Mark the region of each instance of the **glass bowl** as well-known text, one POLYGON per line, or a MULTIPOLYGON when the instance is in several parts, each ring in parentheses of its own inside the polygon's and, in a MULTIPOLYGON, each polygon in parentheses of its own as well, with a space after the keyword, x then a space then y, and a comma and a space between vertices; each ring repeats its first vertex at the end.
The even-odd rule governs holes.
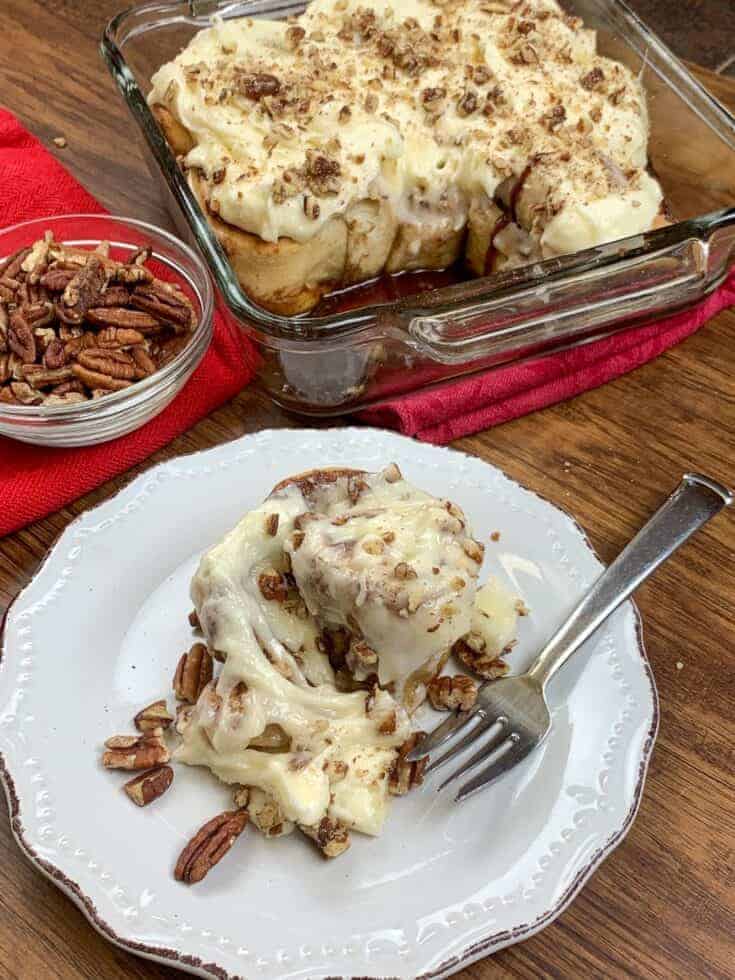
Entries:
POLYGON ((167 364, 153 374, 123 390, 84 402, 67 405, 33 406, 0 404, 0 434, 29 443, 48 446, 72 447, 96 444, 124 435, 146 423, 165 408, 185 384, 204 356, 212 337, 214 300, 212 284, 204 263, 192 249, 164 230, 140 221, 101 214, 74 214, 31 220, 0 230, 0 260, 42 237, 46 230, 51 231, 58 242, 91 249, 103 241, 109 241, 113 255, 119 258, 132 254, 144 244, 152 247, 152 261, 158 265, 165 279, 180 285, 194 306, 199 321, 188 344, 167 364))

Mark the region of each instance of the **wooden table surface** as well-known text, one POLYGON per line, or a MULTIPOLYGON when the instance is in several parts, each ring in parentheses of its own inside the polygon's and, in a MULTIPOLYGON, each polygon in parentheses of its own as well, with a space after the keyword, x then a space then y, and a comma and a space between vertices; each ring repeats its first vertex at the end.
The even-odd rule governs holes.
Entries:
MULTIPOLYGON (((661 726, 640 811, 631 832, 564 914, 542 933, 462 972, 462 978, 615 976, 710 978, 735 976, 735 658, 733 654, 735 514, 722 515, 672 560, 639 592, 646 644, 660 692, 661 726)), ((734 485, 735 391, 733 384, 735 311, 722 314, 685 342, 634 373, 570 401, 457 442, 457 447, 492 461, 515 478, 575 513, 604 559, 610 560, 687 469, 697 469, 734 485)), ((134 138, 133 127, 96 53, 100 30, 121 0, 4 0, 0 17, 0 99, 24 120, 107 207, 119 213, 168 224, 134 138), (50 141, 61 134, 68 147, 59 151, 50 141)), ((4 817, 0 816, 0 976, 11 978, 162 978, 176 973, 112 947, 90 927, 79 911, 20 856, 4 817)), ((147 466, 176 455, 202 449, 261 428, 297 424, 251 388, 136 469, 47 518, 0 542, 0 612, 34 573, 42 556, 71 518, 110 495, 147 466)), ((735 83, 704 73, 704 80, 723 101, 735 106, 735 83)))

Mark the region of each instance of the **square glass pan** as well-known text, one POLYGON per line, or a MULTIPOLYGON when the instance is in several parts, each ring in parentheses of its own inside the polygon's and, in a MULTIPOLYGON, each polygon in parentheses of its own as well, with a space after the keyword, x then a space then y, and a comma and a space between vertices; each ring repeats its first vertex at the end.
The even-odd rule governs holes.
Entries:
POLYGON ((306 415, 334 415, 380 402, 388 397, 512 361, 534 357, 633 326, 696 302, 721 283, 735 257, 735 118, 715 100, 621 0, 564 0, 564 7, 598 32, 598 49, 640 73, 648 94, 651 134, 648 154, 676 222, 668 227, 534 265, 331 316, 282 317, 268 312, 251 302, 243 290, 145 101, 153 71, 176 55, 216 15, 225 19, 246 16, 281 18, 303 11, 305 4, 294 0, 165 0, 140 4, 120 13, 108 24, 102 39, 102 54, 143 136, 152 173, 158 181, 180 233, 199 247, 218 285, 225 305, 259 355, 261 383, 276 403, 306 415))

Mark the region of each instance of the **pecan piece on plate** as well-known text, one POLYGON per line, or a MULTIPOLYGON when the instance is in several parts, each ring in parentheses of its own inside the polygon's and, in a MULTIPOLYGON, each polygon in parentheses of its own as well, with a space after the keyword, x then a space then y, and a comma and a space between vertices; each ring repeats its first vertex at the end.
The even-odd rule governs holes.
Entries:
POLYGON ((486 680, 492 680, 504 676, 509 670, 508 664, 495 654, 473 649, 465 640, 459 640, 454 646, 453 651, 455 655, 465 666, 486 680))
POLYGON ((312 826, 299 825, 300 830, 317 844, 325 858, 334 858, 345 852, 349 848, 351 841, 347 828, 338 821, 325 816, 321 820, 318 825, 312 826))
POLYGON ((147 805, 163 795, 171 785, 174 776, 173 769, 167 765, 163 765, 140 774, 124 784, 123 789, 132 801, 138 806, 142 807, 147 805))
POLYGON ((206 823, 197 833, 182 851, 176 864, 174 873, 175 879, 189 884, 194 884, 202 880, 230 849, 247 824, 249 818, 246 810, 241 809, 222 813, 206 823))
POLYGON ((89 253, 86 263, 69 282, 65 288, 58 309, 60 318, 65 322, 71 324, 80 324, 88 310, 95 305, 106 284, 106 278, 105 269, 99 256, 89 253))
POLYGON ((178 700, 195 703, 203 690, 212 678, 213 674, 213 659, 204 643, 194 643, 188 652, 182 654, 176 669, 173 682, 173 688, 178 700))
POLYGON ((451 711, 468 711, 474 704, 477 697, 478 685, 476 681, 465 675, 445 676, 433 678, 428 685, 427 692, 430 703, 436 710, 451 711))
POLYGON ((30 386, 27 382, 13 381, 10 385, 12 393, 16 401, 25 405, 36 405, 41 404, 43 398, 38 390, 30 386))
POLYGON ((406 755, 415 747, 419 740, 425 736, 425 732, 415 732, 399 747, 397 756, 390 769, 388 785, 389 791, 392 795, 404 795, 416 786, 420 786, 423 781, 423 774, 428 760, 424 758, 416 762, 410 762, 405 759, 406 755))
POLYGON ((140 731, 145 732, 154 730, 157 728, 165 729, 169 728, 175 718, 168 710, 165 699, 160 699, 150 704, 137 713, 134 719, 135 727, 140 731))
POLYGON ((146 769, 167 763, 170 758, 170 753, 162 738, 161 728, 137 736, 114 736, 105 742, 106 750, 103 754, 102 760, 105 768, 116 769, 137 770, 146 769))

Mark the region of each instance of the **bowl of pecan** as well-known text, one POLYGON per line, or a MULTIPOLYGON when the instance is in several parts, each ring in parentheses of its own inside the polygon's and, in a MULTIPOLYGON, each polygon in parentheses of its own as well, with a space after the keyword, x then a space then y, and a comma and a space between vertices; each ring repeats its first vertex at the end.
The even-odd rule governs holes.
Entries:
POLYGON ((134 430, 160 412, 184 385, 201 360, 212 338, 213 290, 206 268, 197 254, 171 234, 143 222, 104 215, 68 215, 25 222, 0 231, 0 433, 26 442, 52 446, 79 446, 103 442, 134 430))

